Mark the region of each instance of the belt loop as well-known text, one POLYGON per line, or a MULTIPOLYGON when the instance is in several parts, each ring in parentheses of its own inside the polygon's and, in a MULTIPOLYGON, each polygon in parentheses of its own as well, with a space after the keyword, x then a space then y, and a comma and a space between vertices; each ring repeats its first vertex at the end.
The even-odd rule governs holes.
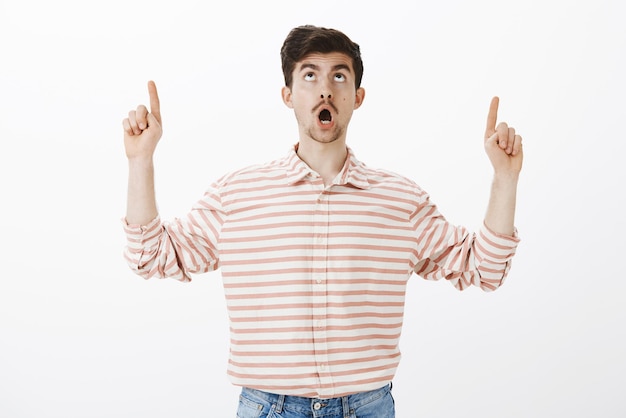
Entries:
POLYGON ((350 406, 348 400, 348 396, 344 396, 340 399, 342 399, 342 403, 343 415, 344 418, 350 418, 350 414, 351 414, 350 410, 350 406))
POLYGON ((285 395, 279 395, 278 398, 276 405, 276 412, 278 413, 282 413, 282 409, 284 405, 285 399, 285 395))

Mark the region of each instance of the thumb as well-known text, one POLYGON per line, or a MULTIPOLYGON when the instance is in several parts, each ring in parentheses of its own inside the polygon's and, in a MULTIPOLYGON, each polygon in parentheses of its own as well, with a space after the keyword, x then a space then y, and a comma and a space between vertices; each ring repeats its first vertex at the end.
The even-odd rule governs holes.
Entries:
POLYGON ((161 127, 161 125, 158 120, 153 113, 149 112, 147 116, 148 127, 161 127))

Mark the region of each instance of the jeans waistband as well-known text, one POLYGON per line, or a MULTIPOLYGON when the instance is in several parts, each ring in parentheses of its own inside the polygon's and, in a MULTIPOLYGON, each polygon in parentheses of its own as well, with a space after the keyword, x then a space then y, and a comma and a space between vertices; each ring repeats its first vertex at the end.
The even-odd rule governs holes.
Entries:
POLYGON ((242 395, 251 398, 261 399, 270 404, 276 404, 276 413, 281 413, 287 404, 289 409, 303 412, 322 409, 329 410, 347 411, 351 409, 355 409, 374 401, 386 395, 391 389, 391 383, 381 388, 373 390, 340 397, 326 399, 302 397, 296 396, 275 394, 249 388, 242 388, 242 395))

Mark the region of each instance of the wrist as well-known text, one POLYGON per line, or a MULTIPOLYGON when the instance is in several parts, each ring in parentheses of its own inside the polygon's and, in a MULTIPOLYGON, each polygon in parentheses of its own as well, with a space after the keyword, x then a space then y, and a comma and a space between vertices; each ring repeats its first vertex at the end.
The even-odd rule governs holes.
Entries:
POLYGON ((129 157, 128 159, 128 163, 130 168, 139 169, 153 169, 154 165, 152 156, 147 156, 149 157, 129 157))
POLYGON ((519 179, 519 172, 505 171, 495 171, 493 177, 493 183, 498 185, 509 186, 517 186, 519 179))

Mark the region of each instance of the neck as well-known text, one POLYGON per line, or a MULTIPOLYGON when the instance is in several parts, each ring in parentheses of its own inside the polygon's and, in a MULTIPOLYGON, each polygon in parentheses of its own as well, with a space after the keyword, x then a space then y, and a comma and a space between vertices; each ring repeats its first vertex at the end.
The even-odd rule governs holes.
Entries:
POLYGON ((329 185, 342 169, 345 163, 347 156, 347 149, 344 141, 335 141, 331 143, 323 143, 304 141, 300 141, 298 145, 297 154, 308 166, 322 177, 325 185, 329 185))

